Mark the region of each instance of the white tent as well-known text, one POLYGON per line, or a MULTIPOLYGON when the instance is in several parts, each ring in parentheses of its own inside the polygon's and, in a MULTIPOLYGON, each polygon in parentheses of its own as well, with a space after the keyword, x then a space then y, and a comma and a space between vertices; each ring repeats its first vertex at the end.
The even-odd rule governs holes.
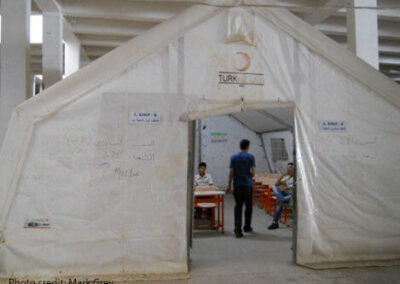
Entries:
POLYGON ((399 86, 285 10, 269 7, 245 7, 229 8, 206 6, 193 6, 179 15, 113 51, 35 97, 16 107, 13 113, 0 157, 0 277, 19 276, 118 275, 123 278, 152 276, 161 277, 181 277, 188 272, 187 224, 188 120, 248 110, 294 108, 297 161, 297 176, 298 222, 295 253, 295 263, 317 268, 364 265, 398 264, 400 257, 400 150, 398 143, 400 136, 400 90, 399 86))

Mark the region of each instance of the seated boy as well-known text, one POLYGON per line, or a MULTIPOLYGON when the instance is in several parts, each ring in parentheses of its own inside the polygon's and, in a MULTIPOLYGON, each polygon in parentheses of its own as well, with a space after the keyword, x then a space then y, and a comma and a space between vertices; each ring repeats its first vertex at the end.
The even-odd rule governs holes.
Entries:
POLYGON ((195 180, 194 178, 195 184, 195 186, 208 186, 213 185, 213 180, 211 174, 207 173, 206 174, 206 170, 207 166, 205 162, 201 162, 199 165, 198 170, 199 173, 195 175, 195 180))
MULTIPOLYGON (((210 186, 214 185, 213 184, 213 180, 211 174, 207 173, 206 172, 207 165, 204 161, 199 164, 198 170, 198 174, 195 175, 194 182, 195 187, 210 186)), ((195 218, 200 218, 201 216, 201 212, 202 212, 201 208, 196 208, 195 214, 195 218)), ((212 213, 211 209, 207 209, 207 216, 211 218, 212 213)))

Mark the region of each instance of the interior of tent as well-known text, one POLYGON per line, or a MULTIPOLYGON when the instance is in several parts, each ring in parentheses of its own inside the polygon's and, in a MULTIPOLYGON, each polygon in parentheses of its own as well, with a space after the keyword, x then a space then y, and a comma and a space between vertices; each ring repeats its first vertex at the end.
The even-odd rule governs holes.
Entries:
POLYGON ((229 159, 231 155, 239 151, 239 143, 241 139, 249 139, 252 146, 251 150, 254 154, 256 158, 257 173, 276 173, 281 174, 285 172, 287 163, 294 161, 293 155, 294 143, 292 131, 294 126, 294 110, 291 108, 275 108, 277 109, 257 110, 252 110, 220 116, 216 116, 205 119, 201 119, 197 121, 196 143, 196 161, 208 161, 210 171, 215 173, 215 182, 217 186, 227 186, 227 170, 229 167, 229 159))
MULTIPOLYGON (((213 196, 211 191, 216 190, 225 193, 228 183, 228 175, 231 156, 240 152, 240 141, 245 138, 251 142, 249 151, 255 158, 256 174, 253 178, 253 197, 252 226, 254 230, 251 234, 247 234, 241 245, 243 249, 248 249, 249 253, 241 259, 243 263, 254 261, 253 249, 264 253, 261 259, 268 261, 273 250, 279 251, 282 261, 290 261, 292 258, 296 219, 293 199, 284 209, 278 221, 282 230, 274 232, 273 236, 281 240, 266 238, 264 234, 272 221, 277 209, 276 198, 272 192, 272 188, 280 176, 286 173, 288 163, 295 162, 294 131, 294 109, 290 107, 281 107, 246 111, 214 116, 195 120, 194 175, 199 174, 201 163, 206 163, 206 174, 211 175, 214 189, 204 189, 211 190, 209 196, 213 196)), ((202 186, 196 186, 196 180, 194 187, 193 228, 191 257, 193 265, 197 265, 200 261, 210 262, 204 267, 220 266, 225 262, 234 258, 237 253, 235 244, 231 242, 234 232, 234 211, 235 201, 232 194, 224 194, 223 206, 224 223, 221 227, 215 226, 221 217, 212 210, 216 204, 212 199, 210 203, 203 199, 198 200, 203 204, 210 206, 196 206, 196 193, 202 190, 202 186), (203 259, 205 254, 215 254, 211 261, 203 259), (220 242, 219 246, 211 245, 220 242), (208 251, 210 247, 214 248, 208 251)), ((200 198, 204 198, 203 194, 200 198)))

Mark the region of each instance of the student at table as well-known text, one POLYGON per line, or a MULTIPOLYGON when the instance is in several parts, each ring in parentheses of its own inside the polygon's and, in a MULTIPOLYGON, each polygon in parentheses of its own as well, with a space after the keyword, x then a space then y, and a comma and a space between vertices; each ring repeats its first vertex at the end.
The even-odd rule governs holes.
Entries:
POLYGON ((195 175, 195 186, 208 186, 213 185, 213 180, 211 174, 207 173, 206 172, 207 165, 205 162, 201 162, 199 165, 198 170, 198 174, 195 175))
POLYGON ((294 185, 294 163, 288 163, 286 172, 279 177, 277 181, 273 187, 273 191, 277 198, 278 202, 272 224, 267 229, 272 230, 279 228, 279 224, 278 222, 283 209, 282 203, 289 203, 292 196, 294 185))
POLYGON ((250 145, 250 141, 244 138, 240 143, 240 149, 241 151, 231 157, 230 164, 229 180, 226 192, 229 193, 231 189, 232 181, 233 181, 234 190, 233 193, 235 201, 234 215, 235 225, 234 233, 237 239, 243 237, 242 228, 242 213, 243 203, 246 207, 245 212, 245 223, 243 229, 246 234, 253 231, 251 226, 252 210, 252 190, 253 184, 252 179, 255 175, 255 160, 254 156, 248 153, 250 145))
MULTIPOLYGON (((194 182, 195 187, 202 186, 212 186, 213 184, 213 180, 211 174, 207 173, 206 172, 207 165, 204 161, 199 164, 198 170, 198 174, 195 175, 194 182)), ((202 210, 201 208, 197 208, 195 211, 195 217, 196 219, 201 218, 201 214, 202 210)), ((212 214, 212 210, 208 209, 206 213, 208 218, 211 218, 212 214)))

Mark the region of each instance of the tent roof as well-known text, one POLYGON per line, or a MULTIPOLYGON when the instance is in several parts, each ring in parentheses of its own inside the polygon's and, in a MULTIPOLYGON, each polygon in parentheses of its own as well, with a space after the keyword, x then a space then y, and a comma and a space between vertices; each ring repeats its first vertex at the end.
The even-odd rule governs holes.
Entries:
POLYGON ((277 109, 257 110, 246 111, 246 112, 233 113, 232 116, 233 117, 249 128, 258 133, 262 133, 274 131, 287 130, 293 127, 294 121, 294 112, 293 108, 281 108, 277 109))
MULTIPOLYGON (((159 50, 191 29, 217 14, 224 5, 230 5, 237 1, 218 1, 219 6, 201 5, 194 5, 167 21, 134 38, 124 45, 117 48, 58 83, 47 89, 38 96, 21 104, 18 108, 26 107, 36 100, 40 100, 44 97, 51 96, 56 99, 61 92, 64 97, 69 97, 71 101, 75 98, 81 96, 90 89, 103 83, 119 74, 143 58, 159 50), (117 66, 120 68, 109 68, 109 66, 117 66)), ((346 49, 284 8, 274 8, 267 5, 273 5, 275 1, 267 0, 260 1, 246 1, 246 5, 250 4, 261 6, 253 9, 259 15, 266 18, 278 27, 319 55, 323 57, 380 95, 392 104, 400 108, 400 86, 346 49)), ((216 1, 212 1, 211 5, 215 5, 216 1)))
MULTIPOLYGON (((342 70, 381 96, 386 100, 400 109, 400 86, 370 65, 359 58, 347 49, 342 47, 337 43, 310 25, 294 15, 286 9, 278 8, 263 8, 255 10, 255 12, 265 17, 274 24, 317 54, 326 59, 342 70)), ((273 1, 266 1, 269 3, 273 3, 273 1)), ((261 5, 261 1, 256 1, 261 5)))

